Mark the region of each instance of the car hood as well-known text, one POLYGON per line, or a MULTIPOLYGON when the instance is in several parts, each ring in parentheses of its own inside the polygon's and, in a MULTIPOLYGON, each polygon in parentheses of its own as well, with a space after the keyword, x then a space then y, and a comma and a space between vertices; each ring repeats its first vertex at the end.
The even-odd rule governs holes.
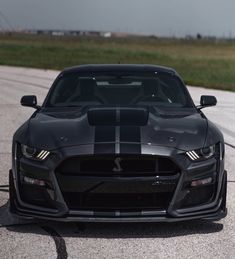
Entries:
POLYGON ((92 145, 110 143, 135 143, 143 145, 153 145, 170 147, 180 149, 185 151, 200 148, 204 145, 207 132, 207 119, 197 112, 186 115, 163 116, 144 108, 134 109, 127 108, 121 109, 114 108, 108 109, 96 108, 82 112, 79 110, 44 112, 43 111, 35 113, 30 119, 28 123, 28 130, 27 134, 29 138, 29 144, 35 147, 48 150, 71 146, 91 144, 92 145))

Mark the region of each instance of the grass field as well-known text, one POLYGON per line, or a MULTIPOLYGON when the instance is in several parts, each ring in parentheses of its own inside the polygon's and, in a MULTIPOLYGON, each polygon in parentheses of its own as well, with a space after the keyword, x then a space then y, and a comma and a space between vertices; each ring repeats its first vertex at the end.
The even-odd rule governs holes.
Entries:
POLYGON ((111 38, 79 37, 58 37, 44 36, 22 35, 0 35, 0 65, 6 65, 23 66, 50 69, 57 69, 61 70, 65 67, 81 64, 94 63, 131 63, 154 64, 169 66, 175 68, 185 81, 188 84, 235 91, 235 42, 216 42, 201 40, 187 40, 144 38, 111 38))

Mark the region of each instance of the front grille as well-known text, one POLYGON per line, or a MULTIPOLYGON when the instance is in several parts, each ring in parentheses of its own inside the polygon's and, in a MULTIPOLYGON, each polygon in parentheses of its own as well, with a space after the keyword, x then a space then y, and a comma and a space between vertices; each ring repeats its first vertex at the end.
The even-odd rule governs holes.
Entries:
POLYGON ((97 156, 84 156, 72 157, 65 160, 59 165, 55 171, 56 175, 62 194, 69 209, 78 210, 91 210, 95 211, 106 210, 106 211, 119 210, 129 211, 134 210, 156 209, 163 210, 167 209, 176 187, 180 174, 179 168, 168 158, 147 155, 139 156, 130 155, 116 156, 97 156))
POLYGON ((126 176, 155 175, 167 175, 167 174, 171 175, 175 174, 179 172, 179 168, 170 159, 162 157, 150 156, 140 156, 126 155, 124 156, 84 156, 72 157, 65 160, 60 164, 56 171, 61 174, 70 175, 82 175, 86 176, 91 175, 107 176, 116 175, 126 176))

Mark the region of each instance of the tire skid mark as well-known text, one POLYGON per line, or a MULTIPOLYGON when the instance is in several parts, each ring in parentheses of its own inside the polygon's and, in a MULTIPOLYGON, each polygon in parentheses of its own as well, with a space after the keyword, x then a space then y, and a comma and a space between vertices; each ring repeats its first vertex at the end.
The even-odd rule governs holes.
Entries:
POLYGON ((9 192, 9 185, 0 185, 0 192, 9 192))
POLYGON ((40 88, 49 90, 50 86, 47 86, 49 87, 43 85, 32 83, 26 82, 19 80, 12 79, 0 77, 0 80, 3 80, 11 82, 24 84, 40 88))
POLYGON ((8 194, 9 190, 8 189, 4 189, 0 188, 0 192, 7 192, 8 194))
POLYGON ((56 247, 57 255, 57 259, 67 259, 68 257, 65 241, 62 236, 61 236, 52 228, 48 226, 41 226, 41 228, 49 234, 53 239, 55 243, 56 247))
POLYGON ((225 146, 226 145, 234 149, 235 149, 235 146, 229 143, 225 142, 225 146))
MULTIPOLYGON (((2 90, 6 92, 3 94, 7 94, 5 93, 10 91, 9 90, 11 91, 18 92, 22 94, 22 88, 21 88, 16 84, 15 83, 10 81, 10 78, 9 80, 7 79, 1 79, 0 77, 0 83, 2 83, 4 84, 1 84, 2 90), (6 83, 7 81, 7 85, 6 83)), ((25 83, 28 84, 27 86, 34 88, 36 87, 34 85, 30 85, 30 83, 25 83)), ((8 105, 9 107, 10 103, 3 103, 0 105, 8 105)), ((13 104, 16 106, 17 104, 19 107, 19 104, 17 103, 13 104)), ((22 82, 20 84, 24 85, 26 84, 22 82)))
POLYGON ((61 236, 52 228, 48 226, 41 226, 37 223, 15 223, 17 224, 0 225, 0 228, 13 227, 30 226, 35 226, 39 227, 49 234, 53 239, 56 247, 57 257, 57 259, 67 259, 68 257, 68 255, 66 245, 64 240, 62 236, 61 236))
POLYGON ((235 132, 231 130, 224 127, 217 123, 213 123, 217 126, 218 126, 219 129, 224 133, 234 138, 235 136, 235 132))
POLYGON ((9 72, 7 72, 0 70, 0 75, 1 73, 3 74, 14 75, 22 77, 32 78, 36 78, 44 80, 51 81, 55 79, 51 77, 46 77, 35 75, 30 75, 22 73, 18 73, 14 72, 13 73, 9 72))

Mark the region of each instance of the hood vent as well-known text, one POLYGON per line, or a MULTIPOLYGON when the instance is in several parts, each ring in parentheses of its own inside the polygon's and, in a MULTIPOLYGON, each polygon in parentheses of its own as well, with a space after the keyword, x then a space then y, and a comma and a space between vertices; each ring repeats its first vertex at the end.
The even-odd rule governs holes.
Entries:
POLYGON ((93 126, 143 126, 147 125, 149 112, 147 108, 91 108, 88 112, 88 120, 90 125, 93 126))

